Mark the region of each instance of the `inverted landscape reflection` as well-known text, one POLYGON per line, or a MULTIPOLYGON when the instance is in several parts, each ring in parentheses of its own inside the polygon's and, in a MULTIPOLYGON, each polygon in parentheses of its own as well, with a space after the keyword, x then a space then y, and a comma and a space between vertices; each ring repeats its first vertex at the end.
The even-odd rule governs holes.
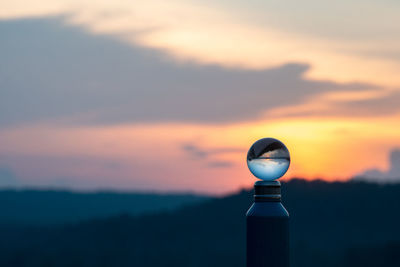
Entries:
POLYGON ((247 162, 249 169, 253 175, 260 179, 267 181, 271 181, 277 179, 281 177, 285 174, 289 167, 290 163, 290 157, 289 152, 285 145, 277 139, 269 138, 264 138, 257 141, 253 144, 249 150, 247 157, 247 162))
POLYGON ((255 176, 263 180, 267 180, 268 181, 277 179, 284 175, 288 169, 291 161, 286 158, 258 158, 260 159, 255 159, 251 160, 248 164, 251 171, 255 176))

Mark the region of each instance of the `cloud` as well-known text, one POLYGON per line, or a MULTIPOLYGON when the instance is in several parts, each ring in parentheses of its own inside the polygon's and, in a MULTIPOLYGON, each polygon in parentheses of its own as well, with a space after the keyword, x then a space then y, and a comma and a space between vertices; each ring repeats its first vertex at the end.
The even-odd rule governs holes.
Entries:
POLYGON ((375 98, 369 99, 343 102, 343 103, 337 106, 337 113, 346 114, 351 114, 351 113, 355 116, 383 116, 392 114, 400 112, 400 90, 396 90, 387 93, 387 94, 375 98))
POLYGON ((400 148, 395 148, 390 152, 389 161, 389 168, 387 171, 383 171, 378 169, 370 169, 356 175, 356 180, 364 180, 374 182, 385 183, 394 182, 399 183, 400 181, 400 148))
POLYGON ((203 150, 196 146, 189 144, 187 144, 182 146, 182 149, 190 154, 191 157, 196 158, 204 158, 208 157, 209 153, 207 151, 203 150))
POLYGON ((225 123, 259 119, 267 111, 278 107, 294 105, 303 102, 310 97, 324 92, 343 91, 357 91, 378 88, 374 85, 358 83, 341 84, 328 81, 312 81, 304 78, 305 73, 311 68, 307 65, 295 63, 264 70, 248 70, 230 69, 209 65, 205 66, 177 63, 159 51, 125 44, 109 36, 93 35, 79 28, 64 25, 62 16, 50 18, 0 21, 0 30, 2 37, 0 48, 0 56, 4 67, 0 68, 1 97, 0 102, 0 126, 46 121, 54 121, 58 123, 91 124, 105 124, 158 122, 225 123))
POLYGON ((220 160, 222 161, 212 161, 207 164, 208 167, 211 168, 229 168, 235 165, 234 162, 230 161, 224 161, 220 160))
POLYGON ((223 155, 235 153, 239 153, 243 154, 245 153, 245 149, 237 147, 228 147, 210 148, 206 149, 195 145, 190 144, 186 144, 182 146, 183 151, 187 153, 190 158, 197 160, 202 160, 206 162, 206 167, 211 168, 228 168, 233 166, 236 164, 232 161, 218 158, 223 155))
POLYGON ((182 146, 182 149, 190 155, 190 157, 200 159, 205 159, 211 156, 224 154, 235 153, 241 153, 245 152, 245 149, 237 147, 229 147, 213 148, 205 149, 195 145, 191 144, 186 144, 182 146))
POLYGON ((159 49, 174 56, 176 60, 190 60, 202 65, 211 63, 238 68, 254 68, 259 69, 283 64, 290 61, 303 62, 310 62, 313 68, 307 75, 318 79, 327 78, 343 81, 364 80, 378 82, 384 84, 399 85, 399 77, 395 70, 399 68, 399 39, 397 26, 399 22, 399 4, 394 1, 371 1, 363 4, 363 12, 369 16, 359 16, 360 3, 340 0, 328 8, 326 3, 314 0, 302 1, 302 5, 298 5, 297 1, 284 1, 280 4, 273 1, 227 1, 223 0, 203 1, 172 0, 167 2, 158 0, 116 1, 67 0, 34 0, 28 1, 14 0, 1 2, 0 18, 4 19, 34 17, 68 14, 66 20, 67 24, 77 25, 97 34, 109 34, 134 46, 138 44, 159 49), (341 14, 334 17, 330 14, 341 14))
POLYGON ((341 91, 335 92, 326 92, 312 96, 302 103, 286 106, 274 108, 268 111, 268 115, 276 117, 311 117, 315 116, 320 117, 352 117, 356 118, 388 116, 396 114, 400 112, 400 107, 398 104, 400 101, 400 90, 389 90, 381 88, 375 88, 377 89, 354 91, 350 90, 346 92, 341 91))

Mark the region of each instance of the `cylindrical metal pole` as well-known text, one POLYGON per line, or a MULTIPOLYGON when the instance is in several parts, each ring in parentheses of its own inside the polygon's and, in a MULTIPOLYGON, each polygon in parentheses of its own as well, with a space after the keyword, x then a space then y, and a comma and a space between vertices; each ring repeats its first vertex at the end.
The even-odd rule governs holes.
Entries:
POLYGON ((247 267, 289 267, 289 215, 281 202, 281 185, 279 181, 257 181, 254 186, 255 188, 254 202, 246 214, 247 230, 247 267))

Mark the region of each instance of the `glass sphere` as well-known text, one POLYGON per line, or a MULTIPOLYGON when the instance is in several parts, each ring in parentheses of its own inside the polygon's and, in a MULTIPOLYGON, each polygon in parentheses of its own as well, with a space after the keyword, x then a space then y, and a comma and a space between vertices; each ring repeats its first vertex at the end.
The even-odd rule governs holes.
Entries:
POLYGON ((284 144, 278 140, 273 138, 264 138, 255 142, 250 148, 247 155, 247 164, 249 169, 253 175, 262 180, 266 181, 270 181, 275 180, 283 176, 287 171, 289 167, 290 163, 290 155, 288 150, 284 144))

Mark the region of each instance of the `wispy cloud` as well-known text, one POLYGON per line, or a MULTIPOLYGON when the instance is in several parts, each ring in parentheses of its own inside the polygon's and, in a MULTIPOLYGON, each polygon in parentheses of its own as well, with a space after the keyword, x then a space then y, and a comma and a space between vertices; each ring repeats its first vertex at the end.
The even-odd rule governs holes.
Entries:
POLYGON ((199 146, 191 144, 186 144, 182 146, 183 151, 187 153, 190 158, 197 160, 202 160, 205 164, 206 167, 211 168, 229 168, 235 166, 235 162, 231 160, 224 159, 224 156, 231 156, 231 154, 241 155, 245 155, 246 149, 238 147, 229 147, 207 148, 203 148, 199 146))
POLYGON ((212 161, 207 164, 207 166, 210 168, 229 168, 235 165, 235 163, 231 161, 212 161))
POLYGON ((235 147, 229 147, 209 148, 202 148, 198 146, 191 144, 186 144, 182 146, 182 149, 186 152, 192 157, 194 158, 205 159, 211 156, 215 156, 223 154, 239 153, 243 153, 247 150, 245 148, 235 147))

